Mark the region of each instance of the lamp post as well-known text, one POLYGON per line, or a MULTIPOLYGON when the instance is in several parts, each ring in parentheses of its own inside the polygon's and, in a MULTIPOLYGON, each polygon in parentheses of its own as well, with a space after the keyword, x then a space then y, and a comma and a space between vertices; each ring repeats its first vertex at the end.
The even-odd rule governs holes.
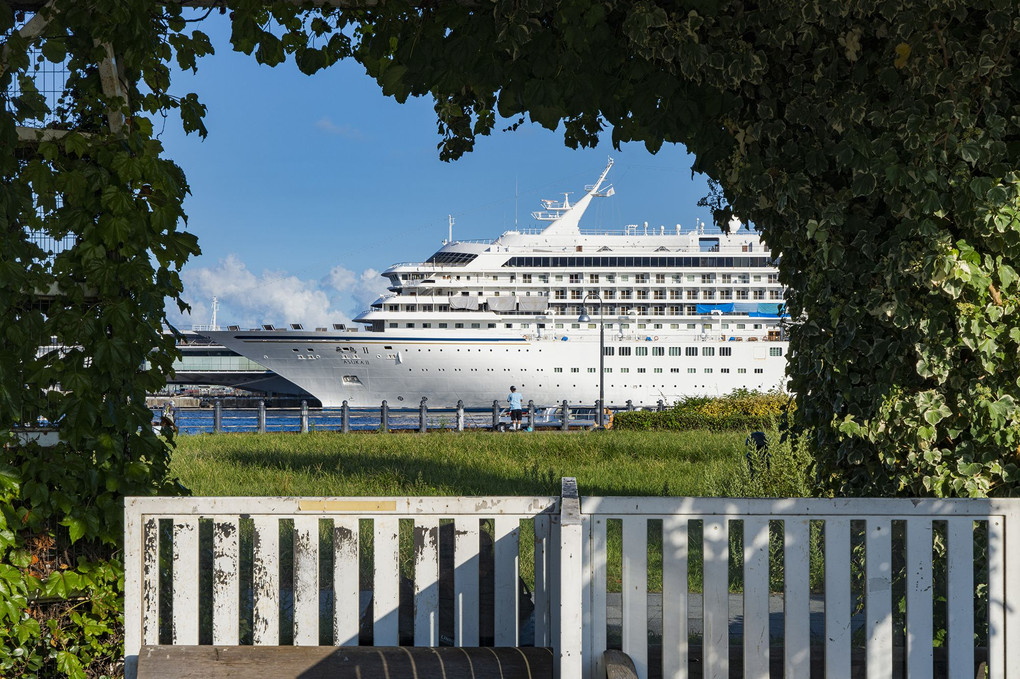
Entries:
POLYGON ((578 323, 588 323, 591 319, 584 305, 589 298, 597 299, 599 304, 599 371, 599 399, 597 411, 597 423, 598 429, 604 429, 604 413, 605 409, 604 390, 604 357, 605 353, 603 305, 603 299, 596 293, 587 293, 582 301, 581 312, 578 318, 578 323))

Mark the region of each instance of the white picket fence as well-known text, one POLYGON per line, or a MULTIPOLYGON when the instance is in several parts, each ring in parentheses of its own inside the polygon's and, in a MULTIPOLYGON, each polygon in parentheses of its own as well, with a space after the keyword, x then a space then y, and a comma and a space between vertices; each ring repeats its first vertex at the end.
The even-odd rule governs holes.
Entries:
POLYGON ((129 498, 126 504, 126 669, 131 679, 141 645, 167 644, 356 645, 370 633, 374 645, 535 645, 555 648, 560 678, 594 679, 603 650, 617 643, 633 658, 640 677, 687 678, 692 651, 698 648, 705 677, 730 677, 731 647, 739 646, 744 677, 769 677, 770 654, 780 653, 785 677, 810 677, 811 654, 824 652, 824 677, 843 678, 863 669, 867 678, 891 678, 899 672, 893 658, 903 654, 904 677, 934 677, 934 630, 947 628, 948 677, 975 677, 975 638, 987 646, 987 667, 991 679, 1020 677, 1020 500, 793 499, 761 500, 698 498, 578 497, 573 479, 564 479, 563 497, 433 498, 129 498), (782 554, 782 629, 770 631, 770 538, 782 554), (534 582, 534 616, 523 625, 520 574, 534 582), (701 610, 689 610, 689 571, 703 571, 701 610), (935 575, 945 566, 945 619, 937 616, 935 575), (812 639, 811 608, 823 605, 823 639, 812 639), (742 585, 731 581, 733 544, 740 547, 742 585), (649 587, 649 560, 661 560, 661 582, 649 587), (623 576, 619 596, 607 585, 611 566, 623 576), (813 594, 811 573, 824 569, 823 587, 813 594), (732 631, 734 601, 740 606, 740 634, 732 631), (414 616, 400 624, 400 599, 414 616), (479 591, 486 577, 491 577, 492 593, 479 591), (609 564, 608 555, 621 553, 621 564, 609 564), (623 549, 608 549, 609 540, 621 540, 623 549), (900 633, 906 648, 893 648, 900 633), (521 542, 522 529, 535 540, 521 542))

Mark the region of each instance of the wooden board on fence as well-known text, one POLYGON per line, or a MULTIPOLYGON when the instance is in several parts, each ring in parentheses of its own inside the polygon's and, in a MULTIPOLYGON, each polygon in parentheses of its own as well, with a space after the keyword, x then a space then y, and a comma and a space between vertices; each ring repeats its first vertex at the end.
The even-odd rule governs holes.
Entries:
POLYGON ((364 647, 292 646, 142 646, 138 662, 138 679, 282 679, 411 679, 441 677, 448 679, 470 679, 474 677, 501 677, 505 679, 553 679, 553 654, 548 648, 364 647))

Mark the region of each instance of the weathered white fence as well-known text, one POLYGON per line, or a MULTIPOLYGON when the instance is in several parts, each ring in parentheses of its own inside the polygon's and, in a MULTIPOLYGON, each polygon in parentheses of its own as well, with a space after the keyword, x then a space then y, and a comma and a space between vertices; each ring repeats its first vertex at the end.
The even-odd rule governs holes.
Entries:
POLYGON ((866 677, 975 677, 975 645, 985 643, 989 678, 1020 677, 1020 500, 802 499, 759 499, 584 497, 580 503, 587 543, 584 556, 590 578, 586 593, 584 675, 594 677, 601 654, 607 647, 607 524, 616 520, 622 545, 622 650, 632 658, 640 676, 659 675, 659 667, 650 668, 648 556, 661 558, 661 677, 688 677, 692 633, 688 621, 703 619, 699 645, 704 677, 730 677, 731 645, 741 647, 742 677, 769 677, 771 653, 781 653, 784 677, 812 677, 812 652, 816 653, 816 670, 828 678, 866 677), (782 631, 770 633, 770 543, 781 547, 771 561, 782 563, 782 631), (693 564, 703 574, 702 611, 688 611, 690 570, 693 564), (934 635, 939 626, 947 630, 947 666, 935 668, 934 635), (810 623, 813 597, 823 620, 813 652, 810 623), (812 568, 824 572, 822 591, 812 594, 812 568), (731 629, 733 604, 738 607, 740 633, 731 629), (944 617, 936 616, 935 599, 945 597, 944 617), (945 573, 944 590, 937 589, 934 573, 945 573), (731 569, 731 555, 743 560, 742 569, 731 569), (903 637, 905 649, 893 649, 897 636, 903 637), (905 602, 905 613, 899 613, 900 598, 905 602))
POLYGON ((369 637, 376 646, 395 646, 402 642, 422 646, 440 645, 440 589, 452 597, 448 645, 520 645, 522 602, 519 569, 522 553, 534 570, 534 623, 527 627, 529 645, 552 646, 557 578, 550 578, 559 550, 550 548, 558 511, 558 498, 129 498, 126 503, 125 646, 127 677, 132 677, 141 645, 238 645, 242 640, 242 616, 251 628, 244 641, 255 645, 280 645, 282 640, 298 645, 358 645, 360 637, 369 637), (534 536, 534 545, 520 544, 522 520, 534 536), (324 566, 331 562, 331 587, 322 581, 324 566), (414 620, 401 622, 401 599, 414 620), (320 622, 328 616, 332 630, 320 630, 320 622), (482 587, 491 581, 487 603, 482 587), (368 631, 361 622, 370 614, 368 631), (449 566, 441 578, 440 563, 449 566), (210 574, 203 586, 202 570, 210 574))
POLYGON ((764 499, 577 497, 576 484, 565 478, 563 498, 132 498, 126 505, 126 654, 129 679, 142 644, 354 645, 534 645, 554 647, 563 679, 598 677, 602 652, 617 645, 633 659, 640 677, 765 677, 779 665, 785 677, 974 677, 977 662, 986 662, 991 679, 1020 678, 1020 500, 764 499), (519 572, 534 582, 534 633, 528 619, 519 572), (608 587, 610 574, 621 577, 621 587, 608 587), (519 539, 523 528, 535 542, 519 539))

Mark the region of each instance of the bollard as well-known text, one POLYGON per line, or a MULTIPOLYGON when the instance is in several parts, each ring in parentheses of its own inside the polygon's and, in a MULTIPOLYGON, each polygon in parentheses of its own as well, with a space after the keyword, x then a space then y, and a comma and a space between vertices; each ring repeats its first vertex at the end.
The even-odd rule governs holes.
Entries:
POLYGON ((494 431, 498 430, 499 424, 499 414, 500 410, 498 401, 494 399, 492 409, 492 428, 494 431))
POLYGON ((562 401, 562 412, 561 431, 569 431, 569 409, 567 400, 562 401))
POLYGON ((426 405, 427 397, 422 397, 420 404, 419 415, 419 433, 427 433, 427 407, 426 405))
POLYGON ((342 433, 350 433, 350 408, 347 400, 343 400, 341 408, 341 429, 342 433))
POLYGON ((222 405, 221 401, 217 399, 214 406, 214 433, 222 433, 223 430, 222 425, 222 405))
POLYGON ((389 409, 387 401, 383 400, 381 405, 380 418, 380 429, 381 433, 389 433, 389 409))
POLYGON ((626 410, 629 411, 634 411, 635 408, 631 399, 626 400, 626 410))
POLYGON ((465 427, 465 421, 464 404, 462 400, 458 400, 457 405, 456 423, 456 427, 458 432, 463 432, 465 427))
POLYGON ((533 431, 535 424, 535 408, 534 401, 529 399, 528 404, 528 431, 533 431))
POLYGON ((664 401, 660 398, 657 403, 657 410, 658 412, 662 412, 666 410, 664 401))
POLYGON ((307 401, 302 399, 301 406, 300 419, 301 433, 309 433, 309 417, 307 401))
POLYGON ((262 434, 266 433, 266 408, 264 400, 259 400, 258 405, 258 433, 262 434))

